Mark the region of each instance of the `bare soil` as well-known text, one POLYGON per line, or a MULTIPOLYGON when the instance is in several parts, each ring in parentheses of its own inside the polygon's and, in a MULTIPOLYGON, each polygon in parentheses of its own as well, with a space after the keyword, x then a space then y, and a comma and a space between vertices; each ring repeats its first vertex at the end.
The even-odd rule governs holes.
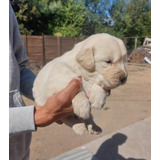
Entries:
MULTIPOLYGON (((74 133, 71 128, 68 127, 63 124, 59 125, 55 123, 47 127, 43 128, 38 128, 36 132, 33 133, 32 141, 31 143, 30 160, 47 160, 67 151, 96 139, 107 134, 118 130, 124 127, 139 121, 143 120, 151 115, 151 66, 148 64, 141 64, 127 63, 126 67, 128 71, 128 80, 126 84, 115 89, 111 91, 111 95, 107 99, 106 103, 103 109, 99 111, 93 110, 93 114, 95 122, 102 128, 103 132, 98 135, 91 135, 86 132, 83 136, 79 136, 74 133)), ((25 98, 24 98, 27 105, 31 105, 35 103, 34 102, 25 98)))

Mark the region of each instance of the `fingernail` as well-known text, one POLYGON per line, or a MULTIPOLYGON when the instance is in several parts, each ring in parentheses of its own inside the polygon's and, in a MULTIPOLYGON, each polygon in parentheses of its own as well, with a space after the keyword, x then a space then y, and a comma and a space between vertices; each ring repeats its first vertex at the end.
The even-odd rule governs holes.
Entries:
POLYGON ((75 79, 80 80, 78 81, 82 82, 82 77, 80 76, 75 78, 75 79))
POLYGON ((90 97, 90 94, 86 94, 86 96, 89 100, 90 97))

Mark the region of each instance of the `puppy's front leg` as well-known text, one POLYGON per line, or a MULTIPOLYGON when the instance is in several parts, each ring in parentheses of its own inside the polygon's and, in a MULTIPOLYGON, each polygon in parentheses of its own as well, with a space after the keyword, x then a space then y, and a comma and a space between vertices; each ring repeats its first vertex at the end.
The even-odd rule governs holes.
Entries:
POLYGON ((89 101, 86 96, 85 92, 83 91, 81 91, 73 98, 72 103, 74 111, 75 114, 79 117, 83 119, 88 119, 90 115, 91 107, 89 101))
POLYGON ((89 100, 91 104, 91 107, 97 109, 101 109, 104 105, 106 101, 107 94, 108 94, 102 87, 95 83, 94 83, 91 88, 90 92, 90 96, 89 100))

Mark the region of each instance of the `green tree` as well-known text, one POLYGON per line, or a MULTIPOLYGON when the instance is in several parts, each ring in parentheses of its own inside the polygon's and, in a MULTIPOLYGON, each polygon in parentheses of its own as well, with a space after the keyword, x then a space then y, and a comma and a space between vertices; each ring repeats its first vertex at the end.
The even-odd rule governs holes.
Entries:
POLYGON ((36 34, 38 35, 43 33, 46 34, 65 36, 73 37, 78 36, 82 36, 82 26, 84 26, 86 9, 84 5, 81 1, 67 0, 69 1, 57 0, 31 0, 27 1, 25 0, 20 1, 22 2, 16 3, 12 3, 13 7, 19 23, 20 29, 21 34, 36 34))
POLYGON ((109 24, 108 9, 110 1, 111 0, 97 0, 91 1, 93 0, 83 0, 84 5, 85 3, 86 9, 86 16, 85 25, 83 27, 83 34, 88 36, 92 34, 105 32, 106 34, 109 24))
MULTIPOLYGON (((109 32, 110 33, 116 36, 121 37, 127 37, 146 36, 150 36, 151 34, 151 6, 150 1, 146 0, 137 0, 139 1, 131 0, 113 0, 113 3, 110 9, 109 8, 109 12, 113 20, 113 26, 110 27, 109 32)), ((133 48, 134 43, 134 39, 128 39, 127 42, 127 44, 129 48, 133 48)), ((138 39, 138 45, 142 45, 143 37, 142 39, 138 39)))
POLYGON ((57 7, 57 8, 54 19, 50 21, 49 26, 50 30, 52 30, 52 34, 57 36, 71 37, 75 37, 82 36, 82 26, 84 25, 85 19, 86 10, 84 5, 80 2, 72 0, 63 3, 59 1, 59 4, 62 4, 57 7))
POLYGON ((128 2, 127 5, 127 6, 125 14, 126 15, 124 19, 124 20, 127 25, 127 26, 124 31, 125 36, 142 36, 151 35, 151 6, 149 1, 147 0, 137 0, 139 1, 130 0, 129 4, 128 2))
MULTIPOLYGON (((16 1, 12 3, 13 8, 15 12, 16 17, 17 17, 20 29, 21 34, 33 34, 37 35, 42 34, 43 31, 47 33, 48 33, 48 21, 50 17, 49 16, 51 11, 49 8, 48 12, 46 9, 44 13, 44 8, 46 8, 45 4, 42 8, 42 6, 43 0, 33 0, 25 1, 27 0, 23 0, 16 2, 16 1)), ((46 2, 49 2, 49 0, 46 0, 46 2)), ((47 3, 46 4, 47 6, 47 3)))
POLYGON ((126 1, 124 0, 113 0, 112 5, 109 9, 109 12, 112 19, 112 24, 109 29, 109 33, 118 37, 123 37, 124 35, 124 29, 127 27, 124 18, 125 20, 126 13, 125 15, 126 7, 126 1))

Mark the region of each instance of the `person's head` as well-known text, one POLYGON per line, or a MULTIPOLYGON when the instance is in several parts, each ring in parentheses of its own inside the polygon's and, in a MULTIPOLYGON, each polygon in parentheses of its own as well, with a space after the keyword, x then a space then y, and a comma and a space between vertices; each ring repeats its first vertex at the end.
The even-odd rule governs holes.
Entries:
POLYGON ((126 139, 127 141, 127 136, 121 133, 118 133, 114 135, 113 134, 112 138, 117 145, 123 145, 121 144, 125 143, 126 139))

